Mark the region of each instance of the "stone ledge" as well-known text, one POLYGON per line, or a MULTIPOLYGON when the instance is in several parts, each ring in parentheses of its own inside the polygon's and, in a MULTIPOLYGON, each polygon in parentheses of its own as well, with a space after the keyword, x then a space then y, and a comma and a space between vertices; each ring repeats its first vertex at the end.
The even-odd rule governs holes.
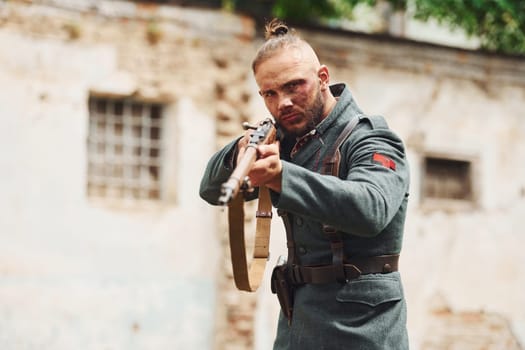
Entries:
POLYGON ((521 86, 525 85, 525 58, 488 53, 480 51, 461 49, 401 39, 389 39, 348 32, 328 32, 300 29, 304 38, 310 42, 318 52, 320 57, 329 60, 342 67, 349 67, 353 64, 363 64, 390 69, 397 69, 439 76, 443 75, 461 79, 470 79, 476 81, 493 81, 521 86))

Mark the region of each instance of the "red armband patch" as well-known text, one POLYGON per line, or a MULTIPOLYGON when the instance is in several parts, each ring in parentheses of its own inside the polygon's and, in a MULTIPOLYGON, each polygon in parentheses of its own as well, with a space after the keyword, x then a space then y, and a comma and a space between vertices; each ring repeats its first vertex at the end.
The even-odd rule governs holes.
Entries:
POLYGON ((394 161, 388 157, 384 155, 378 153, 374 153, 373 156, 373 161, 380 163, 383 166, 395 171, 396 169, 396 165, 394 161))

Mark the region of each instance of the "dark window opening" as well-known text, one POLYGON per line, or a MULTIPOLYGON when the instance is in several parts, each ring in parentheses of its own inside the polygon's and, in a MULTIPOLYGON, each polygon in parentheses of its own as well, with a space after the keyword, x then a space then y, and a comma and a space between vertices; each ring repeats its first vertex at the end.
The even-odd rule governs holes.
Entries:
POLYGON ((423 184, 423 198, 428 199, 447 199, 473 201, 472 171, 471 161, 447 159, 432 157, 427 157, 424 161, 425 172, 423 184))

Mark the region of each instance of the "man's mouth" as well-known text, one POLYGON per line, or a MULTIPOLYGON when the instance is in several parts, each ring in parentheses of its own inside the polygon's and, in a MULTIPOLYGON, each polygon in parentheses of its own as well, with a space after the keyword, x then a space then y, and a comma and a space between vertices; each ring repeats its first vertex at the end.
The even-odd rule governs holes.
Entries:
POLYGON ((281 122, 293 123, 297 121, 298 118, 300 118, 300 114, 298 113, 292 113, 288 114, 281 116, 280 121, 281 119, 281 122))

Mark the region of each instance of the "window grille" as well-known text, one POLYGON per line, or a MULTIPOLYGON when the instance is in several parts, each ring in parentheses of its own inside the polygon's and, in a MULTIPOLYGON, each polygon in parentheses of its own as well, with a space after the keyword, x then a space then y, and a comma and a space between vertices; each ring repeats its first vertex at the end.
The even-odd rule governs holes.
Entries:
POLYGON ((425 173, 423 184, 423 197, 426 199, 444 199, 470 201, 474 200, 473 191, 472 167, 470 161, 449 159, 433 157, 426 157, 424 161, 425 173))
POLYGON ((161 104, 139 102, 131 99, 116 99, 91 96, 89 100, 89 128, 87 142, 88 157, 87 176, 87 192, 89 197, 141 200, 145 199, 156 200, 161 198, 161 161, 162 149, 161 145, 163 108, 161 104))

